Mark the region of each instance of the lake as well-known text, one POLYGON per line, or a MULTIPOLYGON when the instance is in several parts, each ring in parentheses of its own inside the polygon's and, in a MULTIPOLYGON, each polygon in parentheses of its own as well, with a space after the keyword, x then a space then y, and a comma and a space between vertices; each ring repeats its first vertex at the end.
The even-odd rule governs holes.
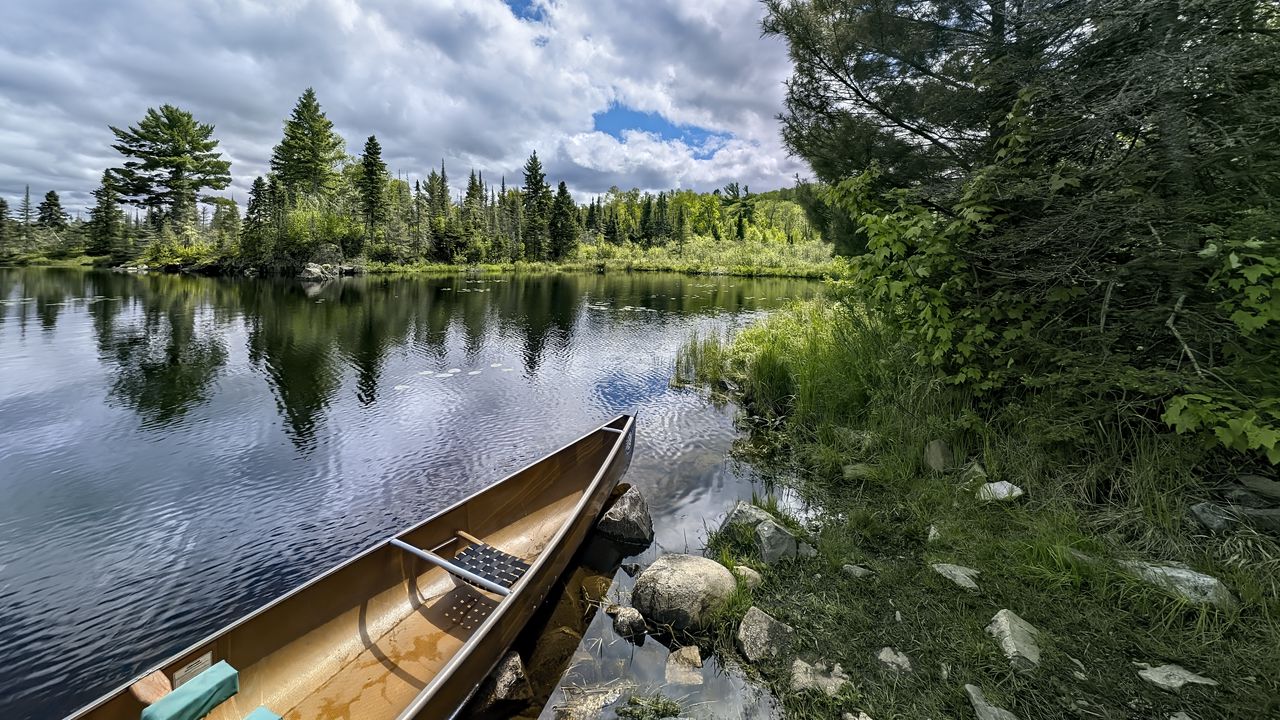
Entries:
MULTIPOLYGON (((292 280, 206 278, 50 269, 0 269, 0 649, 0 718, 58 718, 183 647, 354 554, 539 457, 624 410, 640 413, 635 459, 626 480, 646 492, 657 532, 655 552, 701 549, 707 525, 737 497, 749 497, 757 478, 727 456, 735 435, 731 408, 714 407, 696 392, 670 387, 676 350, 693 333, 735 329, 786 303, 820 293, 817 281, 649 274, 561 274, 424 277, 366 276, 313 284, 292 280)), ((610 657, 613 670, 647 682, 661 675, 665 647, 621 649, 601 612, 584 635, 583 652, 610 657)), ((745 685, 711 665, 691 701, 745 717, 767 714, 767 703, 733 698, 745 685)))

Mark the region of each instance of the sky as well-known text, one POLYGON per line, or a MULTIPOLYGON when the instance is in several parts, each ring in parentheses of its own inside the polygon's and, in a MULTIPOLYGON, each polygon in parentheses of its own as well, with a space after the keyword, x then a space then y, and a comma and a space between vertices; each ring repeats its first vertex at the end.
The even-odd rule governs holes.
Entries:
POLYGON ((87 207, 103 170, 121 162, 108 127, 137 124, 147 109, 169 102, 192 112, 199 121, 214 124, 222 152, 232 163, 233 185, 223 192, 243 203, 253 177, 264 172, 288 114, 305 87, 312 86, 351 154, 358 154, 368 134, 378 135, 390 172, 417 179, 444 160, 456 187, 473 166, 489 181, 521 182, 519 168, 536 149, 552 183, 563 180, 580 199, 616 187, 655 190, 677 187, 709 190, 735 180, 760 191, 789 185, 810 171, 782 147, 777 120, 790 67, 783 40, 760 37, 761 4, 753 0, 267 0, 46 0, 10 4, 0 25, 0 193, 14 207, 29 183, 34 202, 52 188, 70 211, 87 207))

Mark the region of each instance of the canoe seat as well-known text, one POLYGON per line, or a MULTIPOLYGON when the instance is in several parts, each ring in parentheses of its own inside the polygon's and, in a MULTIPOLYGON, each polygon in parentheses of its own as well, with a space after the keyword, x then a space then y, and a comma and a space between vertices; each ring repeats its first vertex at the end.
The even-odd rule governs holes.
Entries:
MULTIPOLYGON (((475 542, 452 558, 455 564, 490 581, 509 589, 531 566, 519 558, 483 543, 475 542)), ((464 578, 460 578, 465 582, 477 585, 464 578)))
POLYGON ((198 720, 206 716, 225 700, 237 694, 239 690, 238 672, 225 661, 220 661, 146 707, 141 714, 141 720, 198 720))

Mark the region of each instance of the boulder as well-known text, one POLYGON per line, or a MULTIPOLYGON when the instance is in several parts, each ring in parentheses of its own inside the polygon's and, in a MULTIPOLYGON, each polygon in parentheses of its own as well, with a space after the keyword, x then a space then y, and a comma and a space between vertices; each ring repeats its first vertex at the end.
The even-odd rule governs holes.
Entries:
POLYGON ((629 639, 643 638, 647 630, 644 617, 639 611, 631 607, 620 607, 613 615, 613 626, 615 631, 619 636, 629 639))
POLYGON ((1141 561, 1124 561, 1119 564, 1139 578, 1173 593, 1194 604, 1208 604, 1222 608, 1233 607, 1237 602, 1235 597, 1219 579, 1179 565, 1149 563, 1141 561))
POLYGON ((671 652, 668 657, 665 668, 665 680, 668 684, 683 685, 701 685, 703 681, 702 674, 699 670, 703 664, 699 649, 695 644, 679 648, 671 652))
POLYGON ((830 673, 826 672, 825 664, 819 662, 811 665, 797 658, 792 664, 791 681, 792 688, 797 691, 814 690, 821 692, 831 697, 838 695, 843 688, 850 683, 850 679, 843 671, 839 664, 835 664, 830 673))
POLYGON ((976 494, 978 500, 984 502, 1003 502, 1015 500, 1025 494, 1022 488, 1006 481, 1000 481, 991 483, 986 483, 980 486, 976 494))
POLYGON ((738 501, 726 516, 721 525, 722 530, 732 525, 743 525, 753 529, 764 521, 772 521, 773 517, 770 513, 748 502, 738 501))
POLYGON ((860 565, 846 564, 842 566, 842 571, 846 574, 856 578, 862 578, 870 576, 875 573, 871 570, 860 565))
POLYGON ((1280 500, 1280 481, 1272 480, 1256 475, 1247 474, 1239 477, 1240 484, 1255 494, 1269 498, 1273 500, 1280 500))
POLYGON ((736 580, 727 568, 707 558, 683 554, 671 554, 660 557, 638 576, 632 594, 632 604, 647 620, 657 625, 668 626, 677 631, 702 629, 706 625, 715 611, 724 604, 736 589, 736 580))
POLYGON ((748 590, 753 590, 759 587, 763 582, 763 578, 761 574, 752 568, 741 565, 733 567, 733 571, 748 590))
POLYGON ((329 279, 333 277, 332 270, 322 265, 314 263, 307 263, 300 272, 298 276, 299 279, 316 281, 329 279))
POLYGON ((470 716, 508 716, 517 712, 533 699, 533 692, 523 662, 518 653, 512 651, 507 653, 481 685, 471 706, 470 716))
POLYGON ((965 589, 974 592, 978 591, 979 587, 975 579, 980 574, 978 570, 958 565, 943 563, 930 565, 934 571, 965 589))
POLYGON ((1137 673, 1142 679, 1163 690, 1171 692, 1177 692, 1187 684, 1201 684, 1211 686, 1219 685, 1216 681, 1196 674, 1176 664, 1168 664, 1157 667, 1153 667, 1145 663, 1138 663, 1141 670, 1137 673))
POLYGON ((618 543, 632 547, 647 547, 652 543, 654 536, 653 524, 645 499, 637 488, 630 487, 618 497, 597 523, 596 529, 602 535, 618 543))
POLYGON ((1193 505, 1189 508, 1189 513, 1193 520, 1210 532, 1223 532, 1235 524, 1235 520, 1228 510, 1209 502, 1204 502, 1193 505))
POLYGON ((1038 666, 1040 661, 1040 650, 1034 638, 1040 633, 1036 628, 1008 609, 1002 609, 995 616, 992 621, 986 628, 986 632, 994 637, 1015 670, 1031 670, 1038 666))
POLYGON ((951 451, 947 443, 939 438, 928 442, 924 451, 924 461, 927 467, 936 472, 943 472, 951 466, 951 451))
POLYGON ((778 656, 789 649, 794 633, 791 627, 775 619, 754 605, 745 614, 739 626, 737 634, 737 645, 739 650, 749 662, 756 663, 766 658, 778 656))
POLYGON ((768 565, 773 565, 783 560, 792 560, 796 558, 798 550, 797 540, 789 531, 770 517, 756 525, 755 532, 757 544, 760 550, 761 560, 768 565))
POLYGON ((974 710, 977 720, 1019 720, 1017 716, 1008 711, 990 704, 981 689, 973 685, 965 684, 964 689, 974 710))
POLYGON ((904 654, 891 647, 883 647, 877 655, 877 659, 889 669, 898 672, 911 672, 912 668, 909 657, 904 654))

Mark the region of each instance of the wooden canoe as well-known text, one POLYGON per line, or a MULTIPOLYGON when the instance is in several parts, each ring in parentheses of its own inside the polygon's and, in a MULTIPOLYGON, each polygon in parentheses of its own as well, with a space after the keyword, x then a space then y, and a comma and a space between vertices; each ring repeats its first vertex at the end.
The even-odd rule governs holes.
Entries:
POLYGON ((73 714, 72 719, 137 720, 148 703, 211 665, 224 661, 238 671, 239 691, 206 715, 214 720, 241 720, 261 706, 289 720, 335 719, 386 720, 416 718, 439 720, 453 716, 497 663, 563 572, 629 465, 634 444, 634 417, 624 414, 553 453, 346 562, 191 647, 73 714), (469 584, 443 567, 428 562, 399 543, 461 565, 467 548, 488 546, 520 559, 529 566, 510 583, 507 596, 469 584))

